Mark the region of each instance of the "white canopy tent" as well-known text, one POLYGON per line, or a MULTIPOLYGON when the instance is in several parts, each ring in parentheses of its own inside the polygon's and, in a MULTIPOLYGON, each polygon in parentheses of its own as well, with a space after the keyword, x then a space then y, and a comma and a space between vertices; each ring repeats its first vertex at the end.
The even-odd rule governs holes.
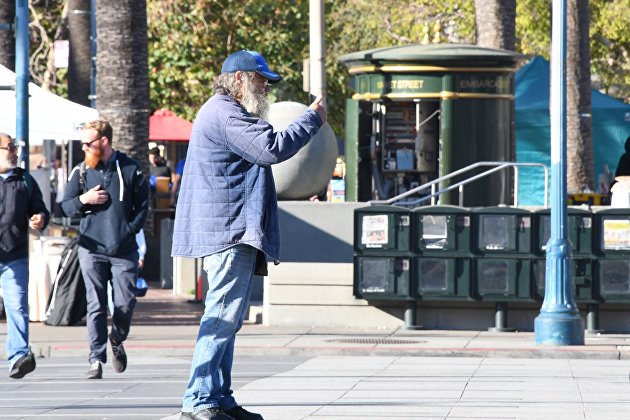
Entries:
MULTIPOLYGON (((55 139, 59 145, 64 140, 80 139, 80 134, 77 129, 82 123, 99 118, 96 110, 73 102, 60 97, 29 82, 29 146, 43 145, 43 139, 55 139)), ((16 81, 15 73, 5 67, 0 65, 0 93, 0 132, 4 132, 14 137, 16 133, 16 120, 15 91, 5 89, 15 85, 16 81)))

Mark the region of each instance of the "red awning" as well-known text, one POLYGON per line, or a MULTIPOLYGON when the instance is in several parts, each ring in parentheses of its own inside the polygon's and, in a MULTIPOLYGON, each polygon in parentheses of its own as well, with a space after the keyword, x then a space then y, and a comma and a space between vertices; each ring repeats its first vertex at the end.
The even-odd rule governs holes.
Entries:
POLYGON ((167 109, 157 109, 150 118, 149 133, 149 141, 189 141, 192 129, 192 123, 189 121, 176 115, 171 111, 167 109))

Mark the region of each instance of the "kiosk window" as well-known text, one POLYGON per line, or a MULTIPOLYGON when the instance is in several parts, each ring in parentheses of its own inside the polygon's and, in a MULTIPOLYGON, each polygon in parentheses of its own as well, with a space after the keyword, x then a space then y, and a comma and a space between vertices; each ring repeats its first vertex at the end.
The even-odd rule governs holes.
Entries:
POLYGON ((541 250, 546 250, 546 245, 550 238, 551 234, 551 220, 550 216, 543 216, 541 220, 542 226, 541 238, 541 242, 539 245, 541 250))
POLYGON ((362 227, 361 243, 367 247, 381 248, 389 242, 389 219, 387 215, 373 215, 369 216, 363 216, 361 229, 362 227))
POLYGON ((603 234, 602 239, 603 245, 603 249, 610 250, 625 250, 630 249, 630 220, 626 219, 612 218, 607 218, 603 220, 603 234))
POLYGON ((360 283, 362 293, 383 293, 388 291, 391 274, 389 269, 390 265, 390 260, 386 258, 372 258, 361 260, 361 276, 360 283))
POLYGON ((492 293, 501 294, 505 294, 509 292, 508 267, 508 263, 505 261, 481 261, 479 284, 479 291, 485 294, 492 293))
POLYGON ((604 260, 601 262, 602 266, 601 295, 609 295, 630 294, 630 262, 623 260, 604 260))
POLYGON ((422 238, 427 248, 433 248, 444 249, 447 245, 447 216, 443 215, 424 215, 422 218, 422 238))
POLYGON ((421 289, 422 291, 439 292, 447 291, 448 287, 446 260, 440 259, 431 259, 429 260, 424 260, 420 262, 420 277, 421 289))
POLYGON ((514 246, 510 240, 510 236, 516 234, 510 230, 511 223, 510 222, 514 220, 514 216, 508 215, 483 215, 481 217, 480 248, 483 250, 505 250, 510 251, 514 250, 514 246))

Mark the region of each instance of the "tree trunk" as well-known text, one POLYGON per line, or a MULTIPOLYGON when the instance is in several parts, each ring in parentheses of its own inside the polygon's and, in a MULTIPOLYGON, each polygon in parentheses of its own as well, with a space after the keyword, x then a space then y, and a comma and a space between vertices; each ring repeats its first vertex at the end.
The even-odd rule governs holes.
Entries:
MULTIPOLYGON (((515 47, 515 29, 516 7, 516 0, 475 0, 475 12, 477 45, 484 47, 514 51, 515 47)), ((510 117, 511 121, 509 139, 509 160, 516 163, 516 141, 515 118, 515 106, 513 98, 511 101, 510 117)), ((511 191, 511 195, 514 195, 512 176, 510 172, 506 172, 503 179, 505 183, 509 183, 511 191)), ((514 89, 514 78, 512 75, 512 94, 514 89)))
MULTIPOLYGON (((139 162, 147 177, 149 172, 148 151, 149 117, 149 92, 146 0, 96 0, 97 57, 96 84, 96 104, 100 117, 109 120, 113 129, 113 147, 125 153, 139 162)), ((143 274, 147 280, 159 280, 160 254, 155 245, 153 217, 151 209, 144 227, 147 246, 146 262, 143 274)))
POLYGON ((516 0, 475 0, 476 31, 477 35, 477 45, 484 47, 504 49, 514 51, 515 45, 515 30, 516 0))
POLYGON ((97 49, 97 75, 96 80, 97 108, 101 117, 110 121, 114 133, 113 144, 114 148, 122 151, 140 162, 146 170, 149 166, 148 158, 149 91, 148 72, 147 37, 146 0, 96 0, 97 49))
MULTIPOLYGON (((15 34, 14 30, 4 30, 0 29, 0 64, 13 71, 15 70, 15 34)), ((15 8, 16 4, 15 0, 0 0, 0 24, 14 24, 16 10, 15 8)))
POLYGON ((91 4, 90 0, 68 0, 68 24, 69 44, 70 48, 69 52, 68 77, 68 98, 72 101, 86 106, 90 106, 90 75, 91 59, 90 36, 90 16, 91 4))
POLYGON ((589 28, 590 17, 588 0, 568 0, 567 5, 567 52, 566 71, 567 151, 567 192, 572 193, 579 193, 587 190, 594 191, 594 170, 591 116, 591 86, 590 63, 589 28))

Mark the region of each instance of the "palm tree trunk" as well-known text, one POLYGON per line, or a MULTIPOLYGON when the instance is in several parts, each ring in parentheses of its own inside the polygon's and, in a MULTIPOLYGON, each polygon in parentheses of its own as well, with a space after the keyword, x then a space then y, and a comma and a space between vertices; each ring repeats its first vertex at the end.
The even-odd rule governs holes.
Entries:
POLYGON ((69 55, 68 80, 68 99, 86 106, 90 106, 90 71, 91 61, 90 38, 90 18, 91 4, 90 0, 68 0, 68 31, 70 48, 69 55))
MULTIPOLYGON (((516 0, 475 0, 475 11, 476 27, 477 45, 484 47, 514 51, 515 47, 515 32, 516 0)), ((509 137, 509 160, 515 163, 516 159, 515 104, 512 98, 510 105, 510 117, 511 123, 509 137)), ((513 185, 512 178, 510 173, 506 173, 504 180, 509 186, 513 185)), ((514 88, 514 82, 512 76, 512 92, 514 88)), ((511 196, 515 192, 511 190, 511 196)))
POLYGON ((475 0, 476 27, 477 37, 477 45, 484 47, 504 49, 514 51, 515 45, 515 30, 516 0, 475 0))
MULTIPOLYGON (((15 36, 13 30, 0 30, 0 64, 13 71, 15 70, 15 36)), ((0 24, 13 24, 15 19, 15 8, 16 4, 15 0, 0 0, 0 24)))
POLYGON ((567 60, 566 64, 567 124, 567 192, 572 193, 580 193, 587 190, 594 191, 594 172, 591 115, 591 92, 589 26, 590 17, 588 0, 568 0, 567 5, 567 60))
MULTIPOLYGON (((100 117, 109 120, 113 129, 113 146, 138 161, 144 169, 145 174, 149 174, 148 149, 149 121, 149 92, 146 0, 96 0, 96 29, 97 37, 96 104, 100 117)), ((147 251, 145 258, 148 263, 144 269, 144 276, 149 280, 159 279, 160 257, 158 243, 154 237, 153 212, 150 211, 144 226, 147 251)))
POLYGON ((146 0, 96 0, 97 52, 96 103, 100 116, 110 121, 114 132, 113 146, 137 160, 148 170, 148 148, 149 100, 146 0))

